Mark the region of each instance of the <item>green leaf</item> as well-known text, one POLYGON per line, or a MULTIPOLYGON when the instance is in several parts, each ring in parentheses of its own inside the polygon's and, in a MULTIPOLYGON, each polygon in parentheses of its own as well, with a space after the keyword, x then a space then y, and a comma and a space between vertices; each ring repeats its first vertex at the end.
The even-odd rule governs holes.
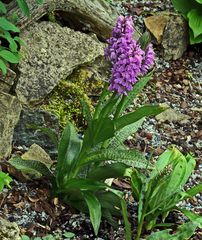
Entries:
POLYGON ((39 4, 43 4, 44 0, 36 0, 36 3, 39 4))
POLYGON ((173 153, 173 151, 168 149, 162 153, 159 157, 155 164, 154 168, 151 174, 150 175, 150 179, 154 179, 153 178, 158 176, 165 168, 170 162, 171 157, 173 153))
POLYGON ((194 39, 195 38, 202 34, 202 16, 201 12, 197 9, 192 9, 192 10, 188 12, 187 16, 189 20, 189 26, 192 30, 194 35, 194 39))
POLYGON ((101 206, 99 201, 95 196, 93 193, 89 192, 83 192, 83 195, 88 207, 90 216, 91 223, 92 223, 95 234, 97 236, 99 230, 101 219, 101 214, 102 216, 101 210, 101 206))
POLYGON ((3 60, 0 59, 0 68, 2 71, 3 75, 6 75, 7 73, 7 67, 3 60))
POLYGON ((178 210, 182 212, 187 218, 189 218, 190 221, 195 222, 193 221, 198 221, 199 223, 199 227, 202 228, 202 216, 200 216, 191 211, 184 208, 178 208, 178 210))
POLYGON ((123 148, 123 142, 130 136, 136 132, 142 124, 145 119, 143 117, 142 119, 126 126, 119 131, 115 133, 115 136, 110 140, 109 147, 111 147, 115 149, 119 148, 120 150, 120 147, 123 148))
POLYGON ((11 52, 7 50, 1 50, 0 52, 0 56, 6 60, 7 61, 11 63, 18 63, 19 61, 19 56, 14 54, 11 52))
POLYGON ((70 190, 76 190, 87 191, 91 191, 104 190, 109 188, 109 186, 107 184, 93 180, 94 179, 77 179, 73 178, 67 181, 66 182, 63 188, 59 189, 58 192, 64 192, 64 193, 70 190))
POLYGON ((30 173, 34 172, 38 173, 43 176, 52 177, 52 173, 51 172, 46 165, 39 161, 35 160, 24 160, 20 157, 13 157, 8 161, 12 166, 21 171, 25 173, 30 173))
POLYGON ((139 201, 140 197, 140 192, 141 194, 142 187, 144 180, 144 176, 136 169, 134 169, 131 175, 131 185, 133 194, 136 200, 139 201))
POLYGON ((3 17, 0 17, 0 28, 4 29, 3 30, 16 32, 20 32, 19 28, 18 28, 13 24, 7 20, 3 17))
POLYGON ((3 4, 0 0, 0 13, 6 14, 7 12, 7 10, 4 4, 4 2, 3 4))
POLYGON ((115 120, 114 119, 115 129, 118 130, 119 130, 126 126, 131 124, 143 118, 143 117, 150 116, 154 116, 161 113, 162 112, 166 110, 165 106, 159 105, 156 105, 152 106, 144 106, 139 108, 135 111, 131 113, 129 113, 115 120))
POLYGON ((128 216, 127 207, 126 203, 124 199, 120 199, 121 202, 122 212, 123 217, 125 226, 125 232, 126 232, 125 236, 126 234, 125 238, 126 240, 130 240, 132 239, 132 235, 130 223, 128 219, 128 216))
POLYGON ((174 4, 175 9, 184 14, 187 14, 189 11, 190 10, 196 7, 197 6, 197 2, 196 4, 195 0, 172 0, 173 6, 174 4))
POLYGON ((185 199, 191 197, 192 197, 201 192, 202 192, 202 183, 200 184, 199 184, 196 186, 192 188, 185 192, 188 194, 185 198, 185 199))
POLYGON ((143 89, 150 80, 152 76, 153 72, 152 70, 151 72, 146 75, 143 77, 139 78, 137 83, 134 86, 132 91, 130 91, 125 99, 124 103, 121 108, 120 113, 123 113, 128 106, 133 103, 134 100, 143 89))
POLYGON ((25 235, 22 235, 21 238, 21 240, 30 240, 29 236, 25 235))
POLYGON ((75 234, 71 232, 65 232, 64 231, 63 236, 70 239, 76 236, 75 235, 75 234))
POLYGON ((106 105, 103 108, 100 113, 99 118, 109 118, 110 115, 113 111, 120 100, 120 96, 115 93, 107 100, 107 101, 106 105))
POLYGON ((7 174, 1 171, 0 172, 0 193, 3 189, 5 185, 6 186, 10 188, 11 188, 10 183, 12 180, 12 178, 7 174))
POLYGON ((182 185, 182 182, 184 178, 186 171, 186 166, 187 164, 186 159, 180 159, 180 160, 175 167, 171 174, 165 190, 165 195, 169 195, 169 196, 177 192, 181 189, 182 185))
POLYGON ((106 209, 111 215, 116 216, 121 216, 121 208, 120 197, 111 192, 107 191, 99 191, 96 195, 100 202, 102 207, 102 210, 106 209))
POLYGON ((108 139, 114 136, 114 123, 111 119, 107 118, 103 118, 105 119, 99 119, 93 120, 92 125, 92 134, 93 139, 88 139, 93 142, 93 146, 96 146, 98 143, 103 142, 108 139))
POLYGON ((196 1, 201 4, 202 4, 202 0, 194 0, 196 1))
POLYGON ((64 182, 64 178, 70 174, 73 168, 76 163, 76 160, 80 152, 81 146, 81 141, 78 137, 78 136, 74 127, 71 123, 68 122, 63 132, 60 140, 58 146, 58 161, 56 171, 57 184, 63 184, 64 182))
POLYGON ((194 169, 196 165, 196 162, 194 158, 189 154, 186 156, 187 165, 186 163, 186 172, 184 178, 181 183, 181 185, 183 188, 185 184, 188 180, 192 173, 192 172, 194 169))
POLYGON ((29 17, 30 15, 29 7, 28 6, 26 1, 24 0, 16 0, 19 7, 25 16, 29 17))
POLYGON ((25 45, 24 41, 20 38, 20 37, 16 36, 15 35, 14 40, 18 42, 20 46, 25 45))
POLYGON ((194 39, 194 35, 192 29, 189 29, 189 38, 190 44, 193 44, 191 45, 196 44, 197 44, 202 42, 202 34, 195 38, 194 39))
POLYGON ((13 52, 17 52, 17 47, 18 47, 14 39, 13 39, 8 31, 6 31, 2 34, 0 34, 0 36, 7 40, 9 43, 9 47, 12 53, 13 52))
POLYGON ((108 178, 114 178, 123 177, 128 166, 123 163, 111 163, 113 164, 108 164, 105 166, 98 167, 93 170, 89 172, 87 177, 92 179, 99 180, 104 180, 108 178))
POLYGON ((99 162, 106 161, 110 160, 118 162, 121 162, 133 167, 140 168, 145 168, 148 166, 148 162, 145 158, 139 151, 133 150, 120 150, 118 149, 116 150, 108 148, 109 149, 103 149, 93 152, 89 154, 83 159, 80 162, 80 166, 88 164, 92 162, 99 162))
POLYGON ((146 240, 158 240, 162 239, 177 240, 189 240, 190 238, 194 233, 196 229, 199 225, 200 224, 196 222, 198 221, 193 221, 195 222, 188 222, 183 224, 179 226, 175 234, 170 234, 171 229, 169 229, 153 233, 148 237, 147 236, 146 240))

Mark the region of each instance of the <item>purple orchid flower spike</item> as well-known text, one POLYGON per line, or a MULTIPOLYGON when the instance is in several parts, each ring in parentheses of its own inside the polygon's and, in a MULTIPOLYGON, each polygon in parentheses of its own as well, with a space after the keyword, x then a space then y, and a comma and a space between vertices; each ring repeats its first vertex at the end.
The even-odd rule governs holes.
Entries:
POLYGON ((112 37, 107 41, 109 45, 105 50, 105 55, 106 59, 110 60, 112 64, 112 75, 110 81, 109 90, 117 92, 118 94, 122 94, 127 95, 127 92, 132 90, 134 85, 137 81, 138 76, 145 74, 148 70, 154 63, 154 52, 150 43, 145 51, 141 49, 139 44, 133 39, 134 27, 132 17, 128 17, 120 16, 117 21, 116 25, 112 33, 112 37))

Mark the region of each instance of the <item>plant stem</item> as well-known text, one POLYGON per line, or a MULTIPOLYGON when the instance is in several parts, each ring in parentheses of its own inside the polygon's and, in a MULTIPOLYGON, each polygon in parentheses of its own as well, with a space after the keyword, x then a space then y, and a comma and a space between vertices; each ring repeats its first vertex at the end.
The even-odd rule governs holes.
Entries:
POLYGON ((137 234, 135 238, 135 240, 139 240, 140 238, 140 236, 141 234, 144 221, 144 214, 142 214, 140 222, 138 225, 137 234))
POLYGON ((122 96, 122 98, 120 102, 117 107, 117 109, 114 115, 114 119, 117 119, 120 115, 122 111, 123 106, 125 102, 126 96, 124 96, 126 95, 122 96))

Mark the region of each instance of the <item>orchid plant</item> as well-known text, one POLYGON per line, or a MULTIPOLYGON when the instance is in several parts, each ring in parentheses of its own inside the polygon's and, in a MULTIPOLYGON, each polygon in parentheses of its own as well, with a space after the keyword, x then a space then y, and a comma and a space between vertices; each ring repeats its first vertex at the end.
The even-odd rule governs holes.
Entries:
POLYGON ((90 218, 96 235, 97 235, 102 217, 106 218, 112 225, 116 224, 113 218, 114 215, 118 215, 122 212, 126 228, 126 239, 131 240, 131 236, 130 225, 127 216, 127 209, 123 194, 122 192, 114 189, 104 181, 107 179, 128 176, 132 168, 146 168, 151 169, 152 167, 144 156, 136 150, 130 150, 124 145, 124 141, 140 127, 145 117, 158 114, 165 110, 164 106, 158 105, 146 106, 138 107, 132 112, 125 114, 126 109, 150 79, 152 73, 148 71, 154 66, 154 52, 151 44, 146 44, 146 48, 142 48, 138 42, 133 37, 134 30, 133 21, 131 17, 120 16, 112 33, 112 37, 108 41, 108 46, 105 50, 105 58, 110 61, 112 66, 111 73, 111 79, 107 81, 93 114, 91 112, 86 103, 82 99, 83 110, 88 126, 84 133, 83 137, 79 137, 73 125, 68 121, 58 145, 58 156, 56 168, 53 172, 36 159, 23 161, 20 157, 12 158, 9 162, 14 166, 22 171, 28 168, 31 168, 51 178, 53 183, 54 195, 78 209, 85 212, 89 212, 90 218))

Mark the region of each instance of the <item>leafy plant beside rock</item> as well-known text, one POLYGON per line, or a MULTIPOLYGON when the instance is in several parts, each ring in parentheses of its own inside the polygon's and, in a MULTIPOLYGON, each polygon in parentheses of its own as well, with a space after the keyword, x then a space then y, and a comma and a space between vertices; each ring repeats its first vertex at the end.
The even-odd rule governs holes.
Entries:
POLYGON ((202 0, 172 0, 172 2, 176 10, 180 12, 188 22, 190 30, 189 29, 190 43, 193 44, 194 44, 202 42, 202 0))
MULTIPOLYGON (((142 173, 137 170, 134 170, 131 176, 131 181, 133 193, 134 198, 138 201, 138 230, 136 240, 139 239, 142 231, 143 223, 146 230, 150 230, 157 226, 163 225, 167 216, 168 216, 169 212, 176 209, 180 211, 180 207, 177 207, 177 204, 186 199, 191 198, 197 194, 202 191, 202 184, 199 185, 192 188, 187 191, 183 189, 185 184, 188 180, 191 174, 195 167, 195 161, 193 157, 189 154, 185 156, 178 150, 174 147, 171 147, 171 149, 166 150, 158 159, 155 164, 153 170, 149 173, 142 173), (160 218, 161 217, 162 224, 159 225, 157 222, 160 218)), ((170 230, 166 230, 161 233, 152 235, 153 237, 149 237, 148 239, 160 239, 165 233, 165 236, 169 236, 174 239, 182 239, 178 237, 174 238, 174 236, 168 234, 170 230), (160 238, 154 238, 155 235, 160 238)), ((196 218, 194 220, 193 229, 201 226, 202 220, 199 216, 195 216, 199 220, 197 224, 196 218)), ((183 239, 188 239, 195 232, 187 229, 190 235, 185 237, 185 234, 183 239)), ((185 226, 179 228, 181 229, 185 229, 186 223, 185 226)), ((187 210, 186 214, 189 216, 189 211, 187 210)), ((164 225, 169 226, 169 222, 164 225)), ((187 225, 191 225, 193 223, 187 224, 187 225)), ((178 234, 180 237, 180 230, 178 234)), ((171 222, 170 226, 172 226, 171 222)))
MULTIPOLYGON (((0 44, 0 68, 3 74, 6 75, 9 62, 10 63, 19 63, 20 57, 19 53, 19 49, 20 47, 23 43, 22 39, 18 36, 15 34, 20 32, 20 29, 17 27, 12 19, 8 19, 6 16, 7 11, 6 4, 4 4, 1 0, 0 3, 0 39, 5 40, 7 44, 0 44)), ((24 0, 16 0, 17 3, 19 7, 26 16, 29 16, 29 8, 26 1, 24 0)), ((44 0, 36 0, 37 4, 42 4, 44 0)))

